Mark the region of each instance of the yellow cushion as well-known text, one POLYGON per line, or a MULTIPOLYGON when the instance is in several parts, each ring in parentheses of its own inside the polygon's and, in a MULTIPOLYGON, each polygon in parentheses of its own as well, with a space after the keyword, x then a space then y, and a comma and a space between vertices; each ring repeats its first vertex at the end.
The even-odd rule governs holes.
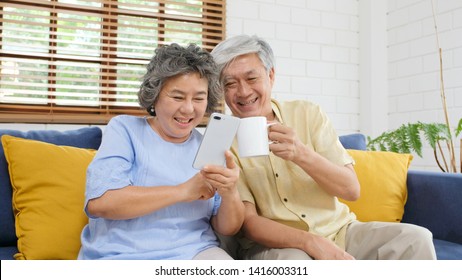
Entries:
POLYGON ((356 163, 354 167, 361 185, 360 198, 355 202, 340 200, 349 206, 351 211, 355 213, 358 219, 363 222, 372 221, 401 222, 404 212, 404 208, 407 198, 407 184, 406 184, 408 168, 413 158, 411 154, 401 154, 392 152, 372 151, 348 150, 348 153, 352 156, 356 163))
POLYGON ((13 209, 15 217, 16 234, 18 238, 18 247, 19 253, 15 254, 15 259, 76 259, 81 245, 80 236, 83 227, 87 224, 88 220, 83 210, 86 174, 86 169, 97 151, 67 146, 59 146, 43 142, 4 135, 1 140, 3 144, 13 190, 13 209))

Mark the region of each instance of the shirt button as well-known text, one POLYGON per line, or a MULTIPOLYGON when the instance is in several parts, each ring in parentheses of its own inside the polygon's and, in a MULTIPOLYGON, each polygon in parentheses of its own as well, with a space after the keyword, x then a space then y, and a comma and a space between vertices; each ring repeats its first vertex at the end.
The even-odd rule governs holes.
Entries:
POLYGON ((304 218, 307 216, 304 214, 302 214, 301 217, 304 218))
POLYGON ((286 202, 289 200, 286 198, 283 199, 285 203, 286 202))
POLYGON ((278 173, 276 173, 275 176, 278 177, 278 173))

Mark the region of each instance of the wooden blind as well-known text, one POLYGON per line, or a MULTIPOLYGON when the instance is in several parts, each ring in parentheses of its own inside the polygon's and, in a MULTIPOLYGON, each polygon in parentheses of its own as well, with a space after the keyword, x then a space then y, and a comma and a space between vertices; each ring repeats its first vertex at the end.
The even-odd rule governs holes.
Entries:
POLYGON ((166 0, 162 1, 140 0, 1 0, 0 8, 0 122, 78 123, 93 124, 105 124, 112 117, 119 114, 145 115, 145 111, 139 108, 137 96, 141 78, 145 72, 145 66, 149 61, 158 45, 175 42, 183 45, 195 43, 209 51, 225 37, 225 0, 166 0))

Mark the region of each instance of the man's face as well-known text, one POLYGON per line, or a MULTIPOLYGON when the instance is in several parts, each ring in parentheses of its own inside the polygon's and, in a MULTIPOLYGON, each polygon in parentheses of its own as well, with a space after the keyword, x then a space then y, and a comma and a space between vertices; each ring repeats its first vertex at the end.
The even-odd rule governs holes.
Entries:
POLYGON ((267 73, 264 66, 256 53, 237 56, 222 72, 225 91, 225 100, 228 106, 234 115, 238 117, 265 116, 270 120, 274 119, 271 106, 271 93, 274 80, 274 69, 267 73))

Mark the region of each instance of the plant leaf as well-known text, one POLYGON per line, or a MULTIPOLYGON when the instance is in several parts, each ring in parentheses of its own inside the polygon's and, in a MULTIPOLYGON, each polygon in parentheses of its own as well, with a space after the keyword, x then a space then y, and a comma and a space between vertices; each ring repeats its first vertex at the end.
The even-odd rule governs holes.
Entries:
POLYGON ((432 123, 428 124, 424 123, 421 123, 423 132, 426 139, 434 150, 436 146, 436 142, 439 140, 450 141, 450 136, 448 128, 445 124, 437 123, 432 123))
POLYGON ((455 131, 455 135, 458 136, 459 136, 459 135, 462 131, 462 117, 459 121, 458 125, 455 131))
POLYGON ((422 156, 422 142, 420 137, 420 133, 421 123, 416 123, 418 124, 408 124, 407 129, 407 133, 409 136, 409 144, 410 148, 416 152, 421 158, 422 156))
MULTIPOLYGON (((368 137, 367 149, 372 150, 390 151, 400 153, 411 153, 411 151, 415 152, 418 156, 422 157, 422 140, 421 136, 422 134, 431 147, 435 150, 437 141, 451 141, 451 136, 450 131, 446 124, 438 123, 426 123, 419 122, 415 123, 402 124, 400 127, 394 130, 388 131, 373 139, 368 137)), ((462 132, 462 120, 460 120, 458 128, 458 133, 462 132)))

